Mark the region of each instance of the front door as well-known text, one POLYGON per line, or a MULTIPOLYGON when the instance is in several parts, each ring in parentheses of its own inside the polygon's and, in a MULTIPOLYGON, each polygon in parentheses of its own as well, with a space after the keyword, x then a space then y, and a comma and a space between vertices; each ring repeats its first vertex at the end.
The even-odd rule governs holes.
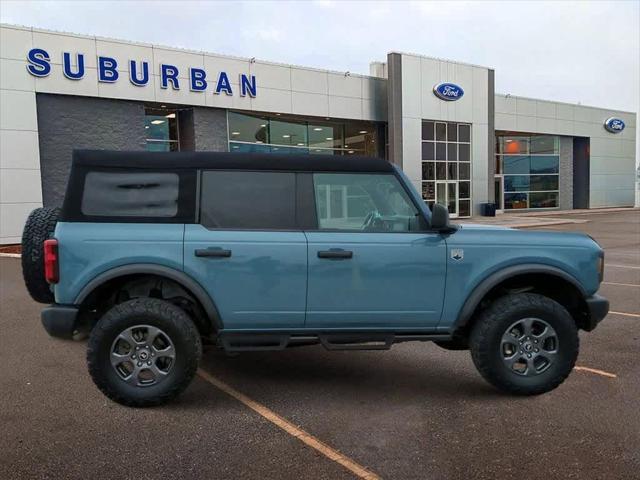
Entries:
POLYGON ((419 212, 395 174, 315 173, 313 177, 318 226, 317 230, 305 231, 308 241, 308 263, 309 267, 306 327, 311 328, 369 328, 425 328, 437 326, 441 315, 444 291, 446 255, 446 243, 440 234, 425 231, 419 212))
POLYGON ((436 181, 436 202, 442 205, 447 206, 449 213, 452 218, 456 218, 458 215, 458 182, 454 180, 455 181, 436 181))
POLYGON ((215 303, 223 320, 225 330, 244 329, 293 328, 304 326, 307 286, 307 242, 304 233, 296 228, 295 215, 295 173, 285 172, 208 171, 201 173, 200 224, 185 225, 184 254, 184 270, 206 289, 215 303))

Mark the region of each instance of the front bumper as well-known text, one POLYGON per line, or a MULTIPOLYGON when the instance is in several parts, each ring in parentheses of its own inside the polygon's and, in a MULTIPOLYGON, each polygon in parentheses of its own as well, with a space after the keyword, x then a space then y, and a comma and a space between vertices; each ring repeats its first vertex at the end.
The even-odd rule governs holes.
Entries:
POLYGON ((79 309, 74 306, 67 306, 54 304, 44 308, 41 313, 41 320, 44 327, 48 334, 55 337, 64 338, 71 338, 74 332, 77 330, 79 309))
POLYGON ((605 298, 597 294, 586 298, 585 300, 588 308, 588 317, 586 320, 583 328, 587 331, 592 331, 597 326, 599 322, 605 318, 609 311, 609 301, 605 298))

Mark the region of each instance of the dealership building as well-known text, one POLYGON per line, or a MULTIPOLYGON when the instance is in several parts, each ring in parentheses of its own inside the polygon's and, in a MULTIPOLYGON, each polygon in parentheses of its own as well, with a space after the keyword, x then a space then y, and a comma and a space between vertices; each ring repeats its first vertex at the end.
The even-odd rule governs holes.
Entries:
MULTIPOLYGON (((341 156, 364 155, 383 157, 401 167, 429 203, 446 203, 452 216, 465 217, 479 214, 484 203, 495 203, 499 212, 632 206, 635 199, 636 113, 499 94, 494 90, 495 72, 490 68, 412 54, 390 52, 384 62, 371 62, 369 76, 102 38, 4 25, 0 26, 0 244, 19 243, 25 217, 37 206, 60 206, 65 191, 73 148, 130 150, 263 152, 341 156)), ((347 215, 350 197, 358 192, 328 191, 326 213, 334 218, 347 215)))

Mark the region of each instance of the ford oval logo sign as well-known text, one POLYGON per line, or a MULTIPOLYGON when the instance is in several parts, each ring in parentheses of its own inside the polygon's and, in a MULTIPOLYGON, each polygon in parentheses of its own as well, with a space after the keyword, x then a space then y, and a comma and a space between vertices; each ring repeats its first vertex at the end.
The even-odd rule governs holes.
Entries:
POLYGON ((619 133, 623 131, 625 127, 625 124, 623 120, 614 117, 610 117, 605 121, 604 126, 606 130, 612 133, 619 133))
POLYGON ((464 94, 464 90, 459 86, 452 83, 441 83, 434 86, 433 91, 436 96, 441 99, 447 101, 455 101, 460 99, 464 94))

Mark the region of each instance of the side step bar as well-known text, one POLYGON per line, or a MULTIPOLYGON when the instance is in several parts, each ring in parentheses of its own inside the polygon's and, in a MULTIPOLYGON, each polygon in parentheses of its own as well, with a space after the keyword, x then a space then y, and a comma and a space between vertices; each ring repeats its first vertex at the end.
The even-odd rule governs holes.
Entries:
POLYGON ((221 332, 218 337, 218 343, 225 351, 232 352, 257 351, 277 351, 292 347, 314 345, 321 344, 327 351, 348 350, 389 350, 394 343, 410 341, 422 341, 445 340, 450 339, 450 335, 446 334, 405 333, 399 334, 384 332, 322 332, 302 334, 254 333, 227 333, 221 332))

